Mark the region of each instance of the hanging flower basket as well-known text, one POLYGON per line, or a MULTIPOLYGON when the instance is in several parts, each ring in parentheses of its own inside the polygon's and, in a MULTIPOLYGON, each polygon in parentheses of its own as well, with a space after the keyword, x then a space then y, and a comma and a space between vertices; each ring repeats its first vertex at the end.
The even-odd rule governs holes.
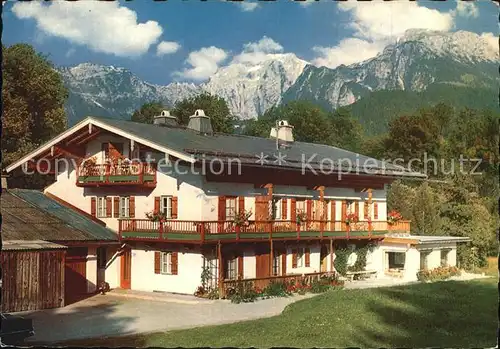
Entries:
POLYGON ((296 216, 296 221, 299 226, 303 223, 307 222, 308 216, 307 218, 307 214, 303 211, 299 211, 296 216))
POLYGON ((249 218, 251 217, 252 213, 252 211, 246 211, 244 212, 238 212, 235 217, 233 221, 236 227, 248 227, 249 225, 249 218))
POLYGON ((348 226, 352 224, 357 223, 359 222, 359 218, 357 214, 355 213, 350 213, 346 215, 345 222, 348 226))
POLYGON ((388 214, 387 218, 388 222, 388 224, 393 225, 395 224, 402 219, 402 215, 400 213, 395 210, 391 210, 388 214))

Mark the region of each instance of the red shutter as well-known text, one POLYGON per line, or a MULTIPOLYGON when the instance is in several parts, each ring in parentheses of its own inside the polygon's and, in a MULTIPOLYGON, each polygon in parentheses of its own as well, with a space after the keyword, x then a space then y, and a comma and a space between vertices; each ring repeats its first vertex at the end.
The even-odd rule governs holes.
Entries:
POLYGON ((114 197, 114 217, 117 218, 119 217, 119 206, 120 198, 118 197, 114 197))
POLYGON ((177 219, 178 217, 178 197, 174 196, 173 198, 172 196, 172 203, 171 201, 172 207, 171 218, 173 219, 177 219))
POLYGON ((226 219, 226 200, 225 196, 219 196, 218 211, 218 220, 221 221, 225 221, 226 219))
POLYGON ((92 197, 91 200, 91 215, 95 217, 96 217, 97 208, 97 204, 96 197, 92 197))
POLYGON ((106 216, 108 217, 112 217, 112 198, 110 197, 106 197, 106 216))
POLYGON ((135 198, 136 197, 132 196, 130 197, 129 198, 129 217, 131 218, 135 218, 135 198))
POLYGON ((292 268, 297 268, 297 264, 298 260, 297 255, 297 249, 292 249, 292 268))
POLYGON ((295 222, 296 220, 296 200, 297 199, 293 198, 291 200, 291 209, 290 207, 291 212, 290 216, 291 221, 295 222))
POLYGON ((307 219, 310 220, 312 219, 312 200, 306 200, 306 207, 307 215, 307 219))
POLYGON ((171 271, 172 275, 178 275, 178 252, 171 252, 171 271))
POLYGON ((364 204, 364 219, 367 220, 368 220, 369 216, 368 218, 369 213, 368 211, 369 205, 368 201, 365 201, 364 204))
POLYGON ((282 255, 282 275, 286 275, 287 258, 286 249, 285 249, 282 255))
POLYGON ((282 219, 285 220, 288 218, 287 205, 288 207, 288 200, 284 198, 283 198, 281 202, 282 204, 282 219))
POLYGON ((336 202, 337 201, 333 200, 331 202, 331 215, 330 219, 331 221, 335 221, 336 219, 336 202))
POLYGON ((238 275, 240 279, 243 279, 244 277, 244 260, 243 253, 242 251, 240 256, 238 256, 238 267, 237 265, 238 271, 238 275))
POLYGON ((310 250, 309 248, 305 248, 305 267, 310 267, 310 250))
POLYGON ((156 274, 160 274, 161 272, 161 256, 160 252, 154 252, 154 273, 156 274))
POLYGON ((355 213, 358 218, 359 218, 359 203, 361 202, 356 201, 354 202, 355 208, 355 213))
POLYGON ((378 219, 378 204, 376 201, 374 204, 374 219, 378 219))
POLYGON ((155 197, 154 200, 154 213, 159 213, 160 211, 160 197, 155 197))
POLYGON ((244 214, 245 212, 245 197, 241 196, 239 198, 238 206, 239 212, 240 214, 244 214))
POLYGON ((341 217, 342 221, 345 221, 346 220, 347 210, 347 203, 344 199, 342 202, 342 210, 341 217))

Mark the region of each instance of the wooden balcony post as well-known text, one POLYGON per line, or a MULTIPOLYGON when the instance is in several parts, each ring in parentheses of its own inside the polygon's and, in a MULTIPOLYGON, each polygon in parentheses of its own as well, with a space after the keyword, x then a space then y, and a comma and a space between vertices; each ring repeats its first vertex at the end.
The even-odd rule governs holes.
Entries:
POLYGON ((139 163, 139 183, 142 184, 144 183, 144 168, 145 164, 143 163, 139 163))
POLYGON ((270 239, 270 252, 269 257, 270 255, 270 261, 269 265, 270 267, 270 271, 269 275, 272 276, 273 274, 273 241, 274 240, 270 239))
POLYGON ((323 237, 323 232, 325 228, 325 224, 324 219, 325 221, 325 215, 326 211, 324 199, 324 186, 319 186, 318 189, 320 197, 320 205, 321 211, 320 220, 320 224, 321 240, 323 237))
POLYGON ((119 234, 119 239, 121 242, 122 238, 122 220, 120 219, 118 220, 119 230, 118 228, 119 234))
POLYGON ((368 226, 369 236, 371 237, 373 229, 372 224, 371 213, 372 211, 371 207, 372 203, 372 189, 370 188, 367 190, 368 194, 368 226))
POLYGON ((162 240, 163 240, 163 222, 161 221, 159 221, 159 239, 162 240))
POLYGON ((205 222, 202 222, 201 224, 200 239, 202 243, 205 241, 205 222))
POLYGON ((333 254, 333 238, 330 238, 330 265, 331 263, 330 267, 330 271, 333 272, 334 268, 334 264, 333 261, 334 263, 333 254))
POLYGON ((218 280, 219 296, 221 299, 224 295, 223 284, 223 265, 221 247, 221 243, 219 239, 217 246, 218 262, 218 280))

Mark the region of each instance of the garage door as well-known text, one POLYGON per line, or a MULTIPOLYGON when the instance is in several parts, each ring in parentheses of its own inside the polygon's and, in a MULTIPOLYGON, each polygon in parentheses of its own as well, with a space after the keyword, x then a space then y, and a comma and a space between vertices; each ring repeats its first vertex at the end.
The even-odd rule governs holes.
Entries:
POLYGON ((86 263, 88 249, 79 247, 77 248, 68 248, 66 257, 65 270, 65 304, 70 304, 83 299, 87 293, 86 263))

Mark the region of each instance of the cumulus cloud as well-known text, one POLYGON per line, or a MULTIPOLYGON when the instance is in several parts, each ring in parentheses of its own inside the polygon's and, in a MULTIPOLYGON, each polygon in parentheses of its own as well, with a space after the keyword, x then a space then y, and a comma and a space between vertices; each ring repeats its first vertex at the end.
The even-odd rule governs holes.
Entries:
POLYGON ((299 0, 295 1, 298 2, 301 6, 306 7, 310 6, 313 3, 317 1, 318 0, 308 0, 298 1, 299 0))
POLYGON ((238 5, 242 6, 241 7, 241 10, 245 12, 251 12, 253 11, 259 6, 258 3, 254 2, 249 2, 251 1, 247 0, 238 5))
POLYGON ((452 12, 442 12, 422 6, 417 3, 404 0, 387 2, 377 1, 359 3, 354 1, 343 2, 338 4, 339 10, 348 13, 351 18, 351 23, 347 26, 354 31, 352 37, 343 40, 335 47, 314 47, 313 50, 319 55, 313 60, 314 64, 334 68, 340 64, 351 64, 374 56, 393 40, 403 35, 406 30, 414 28, 447 31, 454 27, 454 17, 452 12))
POLYGON ((183 71, 174 73, 174 75, 183 78, 193 80, 206 80, 218 70, 220 64, 227 59, 228 55, 225 50, 212 46, 210 47, 201 48, 200 50, 191 52, 185 62, 191 67, 183 70, 183 71))
POLYGON ((272 39, 264 35, 260 40, 256 42, 252 42, 248 43, 243 46, 243 51, 239 54, 234 57, 232 63, 245 63, 256 64, 263 61, 267 59, 269 54, 278 53, 283 52, 283 47, 278 43, 272 39))
POLYGON ((499 52, 499 37, 490 32, 486 32, 481 34, 480 37, 488 43, 494 50, 494 51, 499 52))
POLYGON ((456 8, 453 14, 457 16, 466 17, 470 17, 477 18, 479 15, 479 11, 475 3, 473 2, 468 2, 460 0, 458 0, 456 8))
POLYGON ((35 21, 38 29, 48 35, 65 39, 75 44, 84 45, 93 51, 122 56, 138 56, 147 52, 151 45, 157 42, 163 31, 157 21, 148 21, 144 23, 138 23, 136 12, 122 6, 117 2, 79 1, 78 2, 56 1, 46 4, 39 1, 31 2, 16 2, 11 9, 15 16, 21 19, 31 19, 35 21))
POLYGON ((171 42, 163 41, 158 44, 157 49, 157 55, 160 56, 166 55, 168 54, 172 54, 178 51, 179 50, 181 46, 176 42, 171 42))

